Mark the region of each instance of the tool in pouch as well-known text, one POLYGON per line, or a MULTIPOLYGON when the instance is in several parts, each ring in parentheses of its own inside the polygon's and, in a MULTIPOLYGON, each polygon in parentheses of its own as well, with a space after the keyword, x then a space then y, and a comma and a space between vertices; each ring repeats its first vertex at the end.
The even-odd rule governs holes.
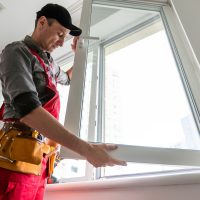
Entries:
POLYGON ((59 149, 58 145, 57 147, 55 147, 51 146, 50 149, 50 153, 49 153, 45 156, 48 157, 48 177, 51 177, 52 173, 53 175, 55 164, 58 163, 60 161, 59 158, 59 153, 58 155, 59 149))

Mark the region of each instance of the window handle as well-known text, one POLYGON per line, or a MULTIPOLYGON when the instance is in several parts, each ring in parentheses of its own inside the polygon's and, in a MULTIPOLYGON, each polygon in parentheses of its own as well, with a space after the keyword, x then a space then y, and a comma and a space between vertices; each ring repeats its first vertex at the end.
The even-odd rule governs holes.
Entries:
POLYGON ((81 36, 80 39, 87 40, 100 40, 100 38, 99 37, 89 36, 81 36))
POLYGON ((81 48, 86 48, 88 45, 88 41, 92 40, 93 41, 98 41, 101 39, 99 37, 87 36, 81 36, 79 40, 79 42, 78 47, 81 48))

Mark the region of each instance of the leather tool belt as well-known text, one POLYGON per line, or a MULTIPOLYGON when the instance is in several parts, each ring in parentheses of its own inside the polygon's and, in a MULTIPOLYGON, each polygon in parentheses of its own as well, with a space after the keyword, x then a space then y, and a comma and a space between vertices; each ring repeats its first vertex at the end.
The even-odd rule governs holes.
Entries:
POLYGON ((31 174, 40 175, 41 169, 41 163, 44 156, 51 153, 52 149, 49 145, 45 144, 44 137, 43 135, 21 123, 16 121, 17 122, 5 122, 3 127, 0 131, 0 167, 13 171, 31 174))

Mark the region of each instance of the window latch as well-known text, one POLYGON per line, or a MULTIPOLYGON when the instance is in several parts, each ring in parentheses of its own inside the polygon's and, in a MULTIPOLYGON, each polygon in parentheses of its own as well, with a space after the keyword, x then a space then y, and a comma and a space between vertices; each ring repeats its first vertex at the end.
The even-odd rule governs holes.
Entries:
POLYGON ((79 48, 86 48, 88 45, 88 41, 92 40, 93 41, 98 41, 101 39, 99 37, 87 36, 81 36, 79 40, 79 45, 78 43, 79 48))

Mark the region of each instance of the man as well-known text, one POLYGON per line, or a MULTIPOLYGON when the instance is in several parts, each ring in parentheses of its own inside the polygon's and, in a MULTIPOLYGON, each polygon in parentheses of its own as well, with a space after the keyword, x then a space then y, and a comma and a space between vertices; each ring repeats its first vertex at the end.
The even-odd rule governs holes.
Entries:
POLYGON ((55 49, 63 45, 65 39, 69 34, 75 36, 73 42, 72 49, 76 50, 76 44, 78 37, 81 33, 81 29, 73 25, 71 21, 71 16, 65 8, 56 4, 46 4, 37 14, 34 32, 31 37, 27 35, 23 41, 12 43, 6 46, 1 55, 0 66, 0 75, 4 100, 3 119, 5 122, 4 127, 0 133, 0 146, 4 146, 0 150, 3 156, 0 156, 0 200, 39 200, 43 199, 45 185, 47 174, 47 161, 50 165, 50 169, 53 164, 51 155, 54 154, 54 150, 58 143, 78 153, 87 159, 87 161, 96 167, 105 166, 122 165, 126 165, 125 162, 113 158, 108 155, 107 151, 116 149, 117 147, 113 145, 97 145, 88 143, 75 136, 67 130, 57 121, 59 114, 59 96, 56 87, 56 83, 65 84, 69 84, 72 74, 72 68, 66 74, 55 64, 50 54, 55 49), (38 154, 36 150, 36 146, 43 152, 41 162, 36 164, 36 156, 31 155, 27 157, 26 153, 33 150, 38 154), (22 140, 26 141, 21 147, 22 151, 18 153, 16 140, 20 145, 22 140), (29 140, 30 134, 36 140, 29 140), (5 153, 9 147, 9 156, 5 153), (29 162, 29 158, 33 158, 33 162, 29 162), (40 139, 40 143, 35 143, 35 141, 40 139), (18 156, 18 160, 11 159, 18 156), (34 145, 32 149, 28 144, 34 145), (10 150, 10 144, 12 144, 12 148, 10 150), (24 135, 28 136, 28 140, 24 135))

